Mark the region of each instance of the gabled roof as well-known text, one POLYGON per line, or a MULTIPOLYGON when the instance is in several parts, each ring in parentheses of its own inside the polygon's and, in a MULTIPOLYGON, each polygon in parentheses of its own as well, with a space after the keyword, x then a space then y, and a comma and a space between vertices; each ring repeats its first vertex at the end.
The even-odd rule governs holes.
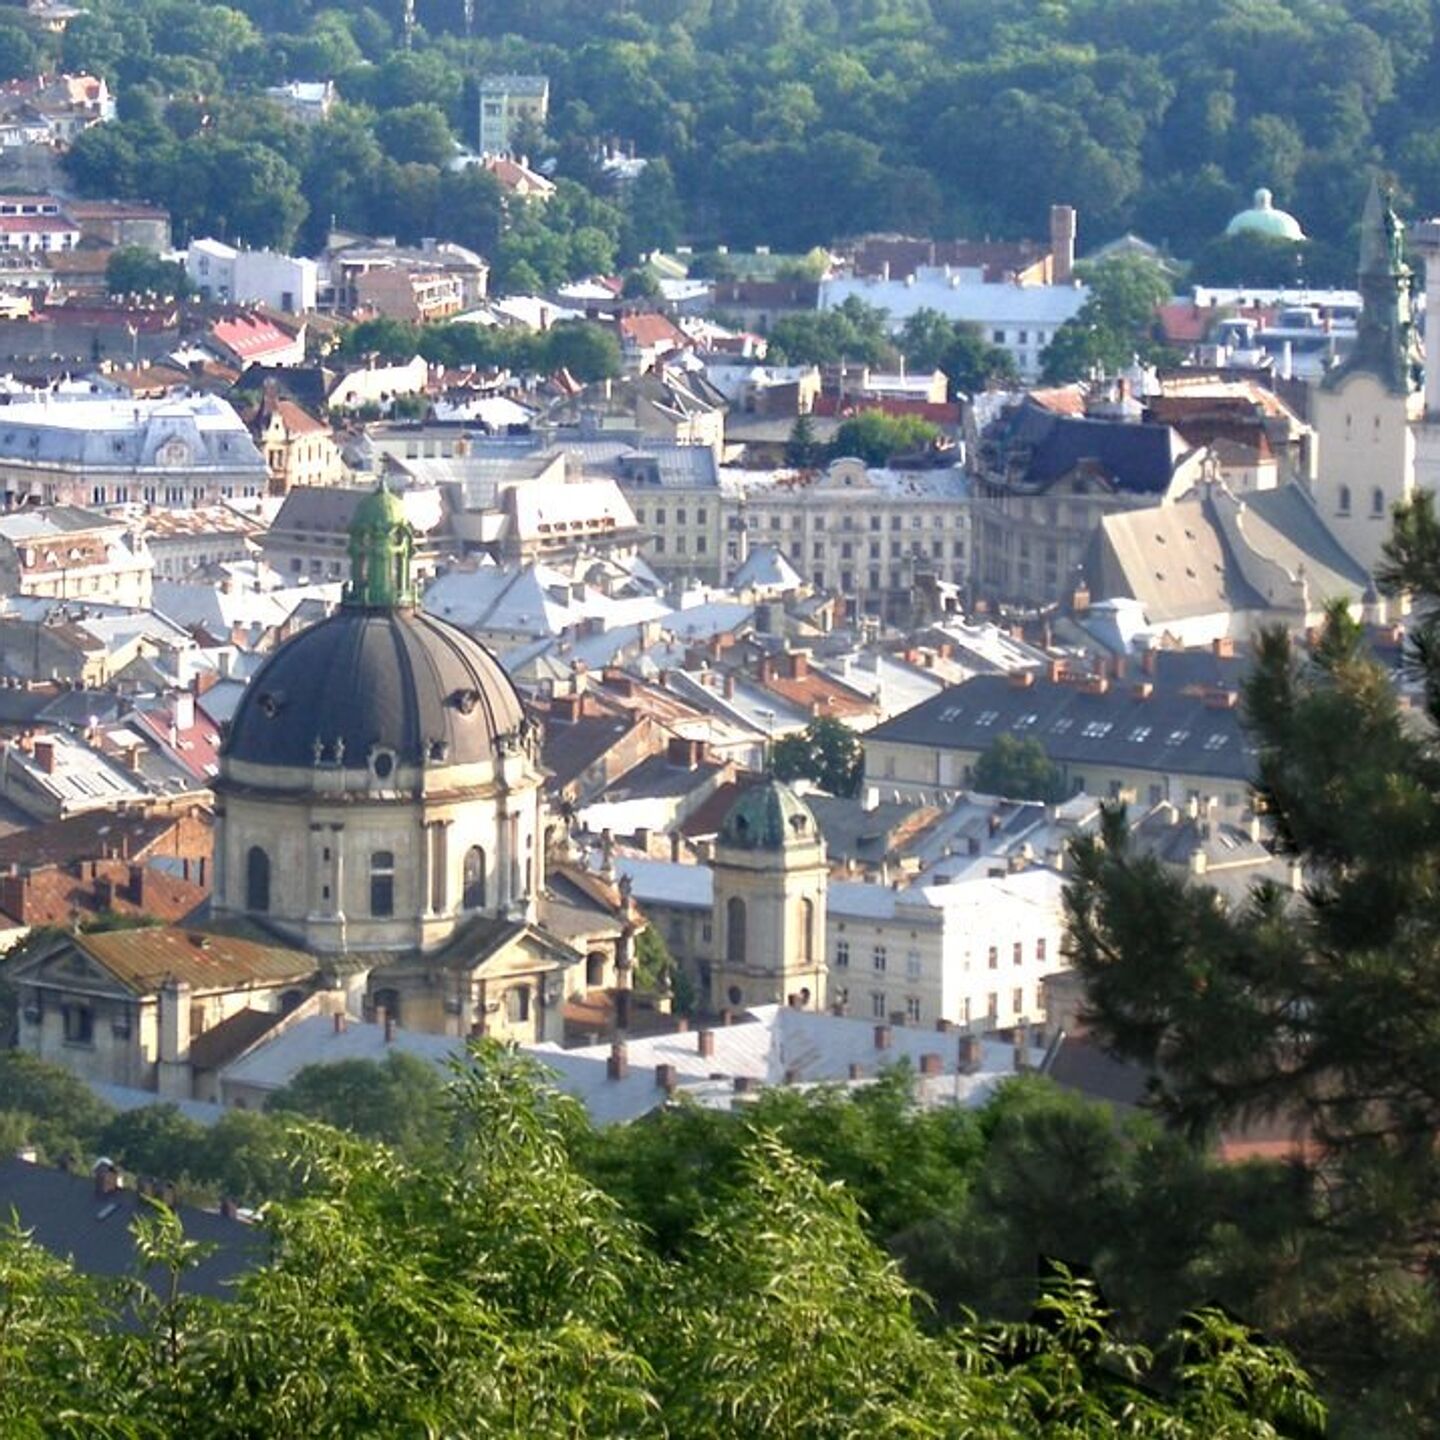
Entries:
POLYGON ((219 992, 303 981, 316 973, 317 961, 309 954, 272 944, 264 944, 216 933, 159 927, 145 929, 95 932, 67 937, 67 941, 139 995, 157 992, 170 978, 190 985, 195 992, 219 992))

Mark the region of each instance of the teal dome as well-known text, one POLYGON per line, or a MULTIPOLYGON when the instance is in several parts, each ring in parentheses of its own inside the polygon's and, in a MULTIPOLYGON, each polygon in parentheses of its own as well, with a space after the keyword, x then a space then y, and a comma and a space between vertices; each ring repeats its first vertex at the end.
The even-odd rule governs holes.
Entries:
POLYGON ((1274 206, 1271 191, 1262 187, 1255 192, 1252 207, 1236 214, 1227 224, 1225 234, 1232 235, 1251 233, 1293 242, 1300 242, 1306 238, 1298 221, 1289 213, 1274 206))
POLYGON ((719 839, 722 844, 741 849, 778 851, 794 846, 815 844, 818 839, 818 828, 812 812, 792 789, 772 776, 746 791, 734 804, 721 823, 719 839))

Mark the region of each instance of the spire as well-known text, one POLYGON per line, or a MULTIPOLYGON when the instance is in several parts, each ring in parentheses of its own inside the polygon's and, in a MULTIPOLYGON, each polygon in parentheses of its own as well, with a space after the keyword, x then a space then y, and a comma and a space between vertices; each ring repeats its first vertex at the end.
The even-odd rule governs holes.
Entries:
POLYGON ((1345 362, 1326 377, 1325 386, 1332 387, 1353 373, 1367 372, 1381 379, 1394 394, 1405 395, 1417 388, 1419 369, 1418 345, 1411 307, 1411 272, 1404 259, 1403 226, 1392 208, 1388 192, 1382 192, 1377 178, 1372 178, 1360 225, 1358 286, 1363 301, 1354 348, 1345 362))
POLYGON ((388 609, 416 605, 411 569, 414 547, 414 532, 399 501, 382 479, 377 489, 365 497, 357 507, 349 529, 351 577, 344 596, 344 605, 353 608, 388 609))

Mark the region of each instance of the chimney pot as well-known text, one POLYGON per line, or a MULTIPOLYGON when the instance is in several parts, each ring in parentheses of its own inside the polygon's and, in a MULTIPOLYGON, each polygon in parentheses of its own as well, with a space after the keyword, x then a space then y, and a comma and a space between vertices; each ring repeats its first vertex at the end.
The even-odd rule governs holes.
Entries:
POLYGON ((675 1065, 671 1063, 661 1063, 656 1065, 656 1086, 663 1089, 668 1093, 673 1092, 676 1087, 677 1070, 675 1065))
POLYGON ((713 1057, 715 1052, 715 1035, 713 1030, 706 1028, 696 1031, 697 1045, 697 1053, 702 1057, 713 1057))
POLYGON ((627 1077, 628 1073, 628 1050, 624 1041, 617 1040, 612 1043, 610 1056, 607 1061, 607 1075, 610 1080, 618 1081, 627 1077))
POLYGON ((337 1035, 345 1033, 346 1028, 346 1015, 342 1012, 336 1012, 332 1017, 333 1033, 337 1035))
POLYGON ((864 1076, 864 1068, 862 1064, 858 1062, 851 1062, 848 1067, 848 1076, 851 1081, 862 1079, 864 1076))

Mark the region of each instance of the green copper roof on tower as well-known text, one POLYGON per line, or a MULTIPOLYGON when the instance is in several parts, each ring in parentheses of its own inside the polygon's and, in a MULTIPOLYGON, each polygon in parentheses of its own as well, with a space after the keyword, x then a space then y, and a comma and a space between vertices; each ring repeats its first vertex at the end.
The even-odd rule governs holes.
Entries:
POLYGON ((412 576, 414 533, 400 501, 382 480, 376 490, 364 497, 356 509, 349 530, 350 579, 344 595, 344 604, 352 608, 389 609, 414 606, 417 602, 412 576))

